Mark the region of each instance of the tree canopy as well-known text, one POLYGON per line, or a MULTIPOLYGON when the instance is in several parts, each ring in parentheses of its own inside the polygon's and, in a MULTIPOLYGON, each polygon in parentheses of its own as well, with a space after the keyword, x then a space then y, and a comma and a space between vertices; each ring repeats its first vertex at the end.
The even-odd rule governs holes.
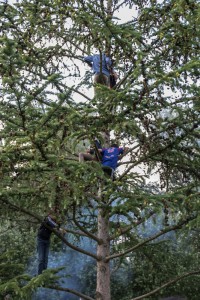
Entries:
POLYGON ((1 46, 0 51, 0 144, 0 205, 1 220, 0 233, 3 241, 0 256, 6 273, 1 274, 0 290, 3 297, 7 292, 12 294, 13 299, 30 299, 30 295, 37 287, 42 286, 74 294, 85 299, 110 300, 115 288, 111 275, 116 263, 126 271, 126 265, 132 266, 133 274, 130 272, 129 291, 123 298, 135 300, 167 294, 166 287, 170 286, 170 293, 176 294, 176 289, 195 300, 198 293, 193 289, 179 288, 180 283, 191 279, 199 283, 200 266, 195 250, 199 251, 198 243, 193 244, 190 261, 187 251, 176 260, 184 247, 185 239, 180 242, 177 252, 173 252, 167 233, 174 232, 180 237, 198 236, 200 198, 199 193, 199 69, 199 4, 197 0, 129 1, 113 0, 97 1, 21 0, 16 2, 6 1, 0 5, 1 46), (54 234, 69 248, 91 258, 97 266, 96 295, 70 289, 66 286, 55 285, 56 271, 49 270, 34 278, 24 274, 28 259, 34 252, 34 238, 37 228, 45 215, 55 205, 59 207, 68 235, 62 236, 55 229, 54 234), (101 133, 107 131, 122 145, 129 147, 128 153, 120 160, 115 182, 105 176, 99 162, 78 163, 78 154, 98 137, 104 143, 101 133), (94 95, 93 88, 92 71, 83 61, 83 56, 109 51, 119 76, 118 82, 113 90, 99 84, 94 95), (70 238, 86 237, 95 243, 96 252, 78 247, 70 238), (120 21, 120 13, 125 6, 131 15, 125 22, 120 21), (170 257, 173 261, 174 271, 169 266, 170 257), (9 272, 9 263, 16 267, 9 272), (162 258, 162 251, 169 257, 162 258), (140 259, 143 263, 139 269, 140 259), (21 257, 16 256, 20 251, 21 257), (186 255, 188 260, 184 263, 186 255))

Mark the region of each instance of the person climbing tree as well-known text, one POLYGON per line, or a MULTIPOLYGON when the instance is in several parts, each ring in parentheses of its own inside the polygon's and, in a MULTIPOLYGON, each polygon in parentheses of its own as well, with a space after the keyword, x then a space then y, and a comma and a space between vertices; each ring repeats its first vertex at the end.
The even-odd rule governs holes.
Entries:
POLYGON ((101 54, 90 55, 83 58, 84 62, 86 62, 92 68, 94 75, 94 84, 102 84, 108 86, 109 86, 110 66, 111 68, 112 62, 108 54, 103 53, 101 54))
POLYGON ((128 151, 128 147, 122 148, 124 147, 119 147, 118 144, 114 143, 113 143, 107 148, 103 148, 95 149, 95 153, 96 152, 98 151, 100 155, 100 159, 97 160, 96 157, 94 160, 94 158, 91 154, 87 153, 80 153, 79 156, 79 161, 81 162, 89 160, 93 160, 100 161, 104 172, 113 178, 114 172, 118 165, 118 160, 121 159, 123 154, 128 151))
POLYGON ((43 270, 47 269, 50 244, 50 240, 53 228, 60 230, 63 235, 66 231, 64 229, 60 228, 60 222, 57 221, 57 217, 58 211, 55 209, 47 215, 44 219, 38 230, 37 237, 37 242, 38 262, 38 275, 42 273, 43 270))
POLYGON ((118 165, 118 160, 121 159, 123 154, 128 151, 128 147, 122 148, 124 147, 119 147, 118 144, 114 143, 113 142, 109 148, 98 149, 102 156, 101 162, 102 166, 104 172, 113 178, 114 172, 118 165))

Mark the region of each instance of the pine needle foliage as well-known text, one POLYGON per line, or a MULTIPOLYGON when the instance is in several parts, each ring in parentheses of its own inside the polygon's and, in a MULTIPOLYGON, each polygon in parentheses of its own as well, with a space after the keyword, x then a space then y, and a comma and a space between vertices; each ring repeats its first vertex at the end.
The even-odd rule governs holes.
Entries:
MULTIPOLYGON (((157 277, 153 266, 145 261, 149 248, 153 260, 155 254, 152 250, 160 238, 165 239, 167 232, 181 232, 185 238, 191 230, 198 229, 200 204, 199 191, 200 166, 199 143, 199 3, 195 0, 132 1, 110 0, 100 1, 20 0, 0 4, 0 151, 0 233, 3 238, 0 262, 2 267, 0 288, 3 297, 5 291, 12 291, 13 299, 27 299, 38 286, 46 286, 81 296, 78 291, 64 290, 54 287, 54 272, 48 270, 37 279, 23 275, 28 257, 32 255, 33 243, 37 228, 46 213, 55 205, 59 207, 65 227, 74 238, 88 236, 100 248, 102 244, 98 220, 105 222, 108 235, 103 241, 110 249, 109 254, 103 257, 76 246, 73 242, 55 232, 59 239, 74 250, 90 257, 97 262, 101 261, 107 264, 120 260, 122 266, 127 264, 127 256, 134 261, 133 268, 137 269, 134 285, 134 295, 130 289, 128 295, 141 299, 149 296, 144 294, 158 288, 153 297, 158 297, 163 284, 186 271, 195 273, 195 280, 199 283, 199 261, 194 265, 195 252, 190 264, 184 265, 184 254, 175 267, 180 271, 176 275, 168 266, 168 260, 163 260, 159 257, 163 272, 157 277), (115 182, 106 178, 98 162, 79 163, 77 154, 89 144, 93 144, 94 135, 103 140, 100 132, 111 131, 122 146, 129 145, 129 151, 120 162, 115 182), (92 72, 83 62, 83 56, 102 51, 110 51, 120 79, 113 90, 99 84, 95 96, 93 92, 92 72), (126 6, 133 15, 127 22, 121 22, 117 14, 126 6), (149 234, 140 235, 142 227, 146 233, 150 223, 152 228, 149 234), (145 277, 150 284, 144 290, 142 284, 145 277), (137 263, 145 257, 142 271, 137 263), (20 251, 24 254, 18 259, 15 250, 20 251), (141 275, 147 269, 149 276, 141 275), (32 239, 26 244, 28 235, 32 239), (31 288, 26 287, 30 282, 31 288)), ((179 289, 195 299, 196 290, 179 289)), ((96 300, 102 299, 97 292, 96 300)), ((84 299, 93 299, 88 294, 84 299)), ((160 246, 159 252, 166 251, 160 246)), ((169 255, 174 261, 174 253, 169 255)), ((172 287, 170 293, 177 292, 172 287)), ((112 299, 108 293, 106 300, 112 299)))

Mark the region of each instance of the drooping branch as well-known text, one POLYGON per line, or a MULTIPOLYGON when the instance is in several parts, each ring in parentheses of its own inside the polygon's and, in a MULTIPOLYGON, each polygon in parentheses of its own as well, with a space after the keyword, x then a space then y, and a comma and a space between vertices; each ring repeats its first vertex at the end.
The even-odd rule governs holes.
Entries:
MULTIPOLYGON (((177 144, 178 144, 184 140, 189 134, 190 133, 196 128, 196 124, 192 124, 194 125, 186 132, 180 136, 176 136, 172 141, 169 141, 169 143, 161 147, 156 148, 152 150, 153 151, 148 154, 149 155, 145 154, 137 161, 136 162, 132 162, 131 166, 128 167, 122 174, 119 178, 119 180, 120 180, 129 173, 130 170, 141 163, 147 161, 147 155, 150 160, 150 158, 155 159, 156 156, 162 154, 167 150, 172 148, 177 144)), ((128 163, 127 161, 126 164, 128 163)))
POLYGON ((100 239, 98 239, 95 235, 88 231, 84 229, 84 227, 80 225, 78 221, 76 220, 76 216, 75 207, 73 207, 73 219, 74 223, 85 235, 98 242, 99 243, 100 243, 100 239))
POLYGON ((182 279, 193 275, 197 275, 200 274, 200 270, 195 270, 197 271, 193 271, 185 273, 171 280, 159 287, 150 292, 138 297, 130 299, 131 300, 140 300, 155 294, 161 290, 175 283, 180 280, 182 280, 182 279))
POLYGON ((61 286, 48 286, 48 288, 59 291, 62 291, 70 293, 75 295, 81 298, 81 299, 90 300, 95 300, 95 299, 85 295, 86 294, 83 294, 72 289, 60 287, 61 286))
POLYGON ((181 229, 182 227, 190 221, 196 218, 198 216, 194 215, 191 215, 191 216, 184 220, 179 222, 177 225, 170 226, 165 229, 162 230, 156 234, 148 238, 143 240, 143 241, 128 249, 123 251, 124 252, 114 254, 106 258, 106 261, 108 261, 115 258, 120 257, 132 252, 133 251, 152 241, 165 234, 168 232, 175 230, 181 229))
POLYGON ((121 228, 120 232, 112 235, 111 237, 110 235, 110 241, 118 238, 121 236, 122 236, 128 232, 132 229, 137 225, 138 227, 138 225, 143 223, 143 222, 151 217, 155 212, 153 211, 151 211, 148 216, 143 217, 139 220, 130 225, 125 227, 126 228, 121 228))

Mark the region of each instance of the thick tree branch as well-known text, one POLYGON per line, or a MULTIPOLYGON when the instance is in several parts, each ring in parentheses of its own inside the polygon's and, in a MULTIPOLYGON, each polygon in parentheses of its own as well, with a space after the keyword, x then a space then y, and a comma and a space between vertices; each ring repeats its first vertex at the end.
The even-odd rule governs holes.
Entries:
POLYGON ((59 291, 62 291, 70 293, 76 295, 82 299, 89 300, 95 300, 95 299, 85 295, 79 292, 72 289, 60 287, 61 286, 48 286, 48 288, 59 291))

